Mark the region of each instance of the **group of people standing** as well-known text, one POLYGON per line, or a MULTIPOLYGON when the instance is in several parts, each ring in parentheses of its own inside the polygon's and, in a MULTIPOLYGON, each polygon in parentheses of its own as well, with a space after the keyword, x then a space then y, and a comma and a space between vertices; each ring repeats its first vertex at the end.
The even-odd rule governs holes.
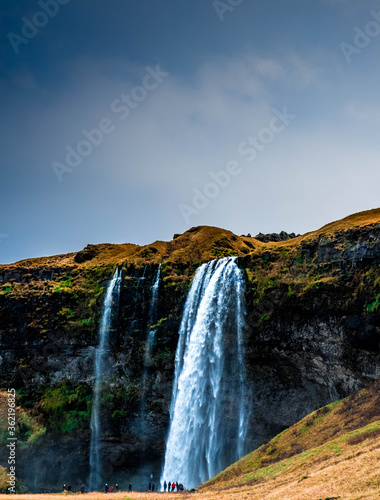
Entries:
POLYGON ((108 491, 112 492, 114 491, 118 491, 119 489, 119 488, 118 484, 115 485, 115 489, 114 490, 113 486, 109 487, 107 482, 105 485, 105 493, 108 493, 108 491))
MULTIPOLYGON (((164 486, 164 492, 184 491, 184 488, 182 484, 177 482, 168 482, 164 481, 163 488, 164 486)), ((115 492, 119 491, 119 486, 120 485, 116 484, 114 489, 113 485, 109 487, 108 483, 106 483, 104 489, 105 493, 111 492, 115 492)), ((151 474, 148 487, 148 491, 155 492, 155 483, 151 474)), ((63 484, 63 491, 71 492, 71 485, 63 484)), ((132 483, 129 483, 128 491, 132 493, 132 483)), ((80 490, 82 494, 85 492, 85 487, 83 484, 80 490)))
MULTIPOLYGON (((167 492, 173 491, 171 492, 178 491, 184 491, 184 489, 183 485, 178 483, 179 482, 170 482, 164 481, 163 485, 164 491, 164 492, 169 491, 167 492)), ((155 483, 153 479, 153 474, 150 474, 150 479, 148 487, 148 491, 155 491, 155 483)))
POLYGON ((164 481, 164 492, 166 492, 166 490, 174 492, 175 490, 179 491, 183 491, 184 489, 183 485, 181 483, 175 482, 173 480, 172 484, 169 480, 169 482, 164 481))
MULTIPOLYGON (((63 484, 63 486, 62 491, 65 492, 65 491, 70 492, 72 491, 72 488, 70 484, 66 485, 67 484, 63 484)), ((80 489, 80 491, 83 495, 85 492, 85 486, 83 483, 80 489)))

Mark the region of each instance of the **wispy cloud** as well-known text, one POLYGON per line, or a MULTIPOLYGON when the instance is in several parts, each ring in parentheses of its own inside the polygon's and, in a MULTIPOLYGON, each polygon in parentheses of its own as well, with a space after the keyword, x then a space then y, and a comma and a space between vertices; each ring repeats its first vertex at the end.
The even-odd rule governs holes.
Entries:
POLYGON ((369 124, 380 128, 380 107, 375 105, 368 105, 368 103, 361 103, 357 101, 355 102, 350 102, 345 105, 343 112, 344 116, 356 122, 360 122, 364 124, 369 124))

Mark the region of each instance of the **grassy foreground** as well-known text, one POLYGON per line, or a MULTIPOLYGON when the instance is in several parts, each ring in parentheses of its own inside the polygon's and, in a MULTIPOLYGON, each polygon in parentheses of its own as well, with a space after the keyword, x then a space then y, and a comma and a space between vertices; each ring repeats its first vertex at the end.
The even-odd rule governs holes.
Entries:
POLYGON ((297 423, 277 436, 268 443, 244 457, 201 486, 197 493, 146 493, 133 492, 70 494, 19 494, 18 499, 32 499, 51 500, 67 496, 73 499, 91 500, 104 499, 114 500, 191 498, 195 500, 251 499, 256 500, 371 500, 380 498, 380 379, 365 389, 341 401, 336 402, 313 412, 297 423))
MULTIPOLYGON (((255 500, 312 500, 340 498, 346 500, 370 500, 380 498, 380 474, 378 466, 380 462, 380 436, 354 444, 346 444, 339 455, 333 454, 328 458, 322 460, 314 459, 305 460, 300 458, 291 464, 278 463, 278 473, 269 479, 259 483, 227 489, 206 491, 201 493, 132 493, 122 492, 105 494, 101 493, 75 494, 69 495, 71 499, 93 500, 109 498, 116 500, 138 499, 145 500, 189 498, 196 500, 250 499, 255 500)), ((17 499, 30 500, 52 500, 68 495, 61 495, 42 494, 40 495, 18 495, 17 499)))
POLYGON ((196 500, 250 499, 255 500, 317 500, 321 499, 368 500, 380 498, 380 474, 379 470, 380 456, 380 434, 372 433, 371 429, 380 428, 380 421, 377 426, 370 425, 366 430, 366 436, 362 442, 355 436, 355 432, 351 433, 351 440, 332 441, 326 447, 325 451, 331 455, 321 457, 312 453, 308 457, 303 454, 298 455, 291 463, 287 460, 278 462, 276 469, 272 475, 253 484, 222 489, 193 493, 130 493, 124 492, 112 493, 97 493, 62 495, 64 494, 18 495, 18 499, 55 500, 59 497, 70 496, 71 499, 94 500, 107 498, 116 500, 139 499, 144 500, 189 498, 196 500), (341 451, 336 453, 339 446, 341 451))

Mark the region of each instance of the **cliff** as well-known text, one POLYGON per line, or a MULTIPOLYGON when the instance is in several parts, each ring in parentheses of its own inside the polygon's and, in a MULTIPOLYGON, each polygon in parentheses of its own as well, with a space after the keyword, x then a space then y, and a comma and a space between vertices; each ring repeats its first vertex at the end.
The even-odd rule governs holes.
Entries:
MULTIPOLYGON (((237 254, 246 279, 247 326, 246 330, 248 375, 253 391, 248 448, 254 449, 317 408, 349 395, 380 376, 379 322, 380 290, 380 213, 380 209, 348 217, 311 233, 286 240, 263 242, 251 237, 237 236, 228 231, 205 226, 193 228, 169 242, 156 242, 146 246, 101 244, 90 245, 78 253, 28 260, 0 267, 0 387, 5 390, 13 386, 17 390, 19 409, 18 430, 19 444, 17 477, 30 490, 58 490, 65 481, 79 488, 89 475, 89 451, 94 355, 105 287, 117 265, 122 269, 122 283, 119 307, 111 334, 111 377, 101 416, 107 430, 102 439, 104 472, 109 482, 144 484, 151 471, 158 478, 162 464, 168 427, 175 352, 183 307, 196 268, 202 263, 215 258, 237 254), (161 262, 161 280, 154 318, 150 314, 151 289, 161 262), (144 356, 148 332, 156 329, 155 341, 149 361, 144 356)), ((0 464, 6 463, 2 446, 0 464)))

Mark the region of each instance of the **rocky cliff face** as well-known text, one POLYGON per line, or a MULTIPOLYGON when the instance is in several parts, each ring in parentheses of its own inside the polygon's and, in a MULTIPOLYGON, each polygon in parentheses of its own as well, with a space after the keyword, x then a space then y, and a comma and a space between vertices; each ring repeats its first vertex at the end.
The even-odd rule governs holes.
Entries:
MULTIPOLYGON (((246 331, 248 376, 253 390, 248 449, 261 444, 314 409, 349 394, 380 375, 380 329, 378 312, 380 304, 380 209, 329 225, 314 233, 284 241, 265 243, 215 228, 194 228, 168 243, 157 242, 143 248, 133 245, 104 245, 90 246, 76 254, 26 261, 9 266, 0 266, 0 385, 2 389, 15 388, 18 393, 18 431, 19 441, 17 475, 30 491, 59 489, 64 482, 71 482, 75 490, 88 481, 90 429, 94 359, 105 286, 117 265, 122 268, 122 284, 119 308, 115 312, 111 342, 110 362, 112 367, 108 392, 103 395, 101 417, 105 431, 102 440, 104 475, 108 482, 126 486, 131 481, 143 487, 150 472, 159 477, 164 455, 174 370, 174 358, 183 307, 194 272, 202 262, 228 255, 239 255, 239 266, 245 271, 246 283, 247 323, 246 331), (153 285, 160 262, 162 276, 154 318, 150 312, 153 285), (156 332, 152 352, 146 357, 147 335, 153 328, 156 332)), ((0 451, 0 463, 5 465, 5 455, 0 451)))
POLYGON ((344 229, 330 233, 328 228, 302 239, 294 246, 272 247, 269 251, 263 248, 253 256, 241 258, 241 265, 247 269, 248 279, 252 286, 247 297, 249 305, 249 362, 255 393, 252 435, 261 435, 263 441, 268 433, 273 435, 284 426, 290 425, 313 409, 346 396, 380 377, 380 348, 379 299, 380 225, 372 223, 368 226, 344 229))

